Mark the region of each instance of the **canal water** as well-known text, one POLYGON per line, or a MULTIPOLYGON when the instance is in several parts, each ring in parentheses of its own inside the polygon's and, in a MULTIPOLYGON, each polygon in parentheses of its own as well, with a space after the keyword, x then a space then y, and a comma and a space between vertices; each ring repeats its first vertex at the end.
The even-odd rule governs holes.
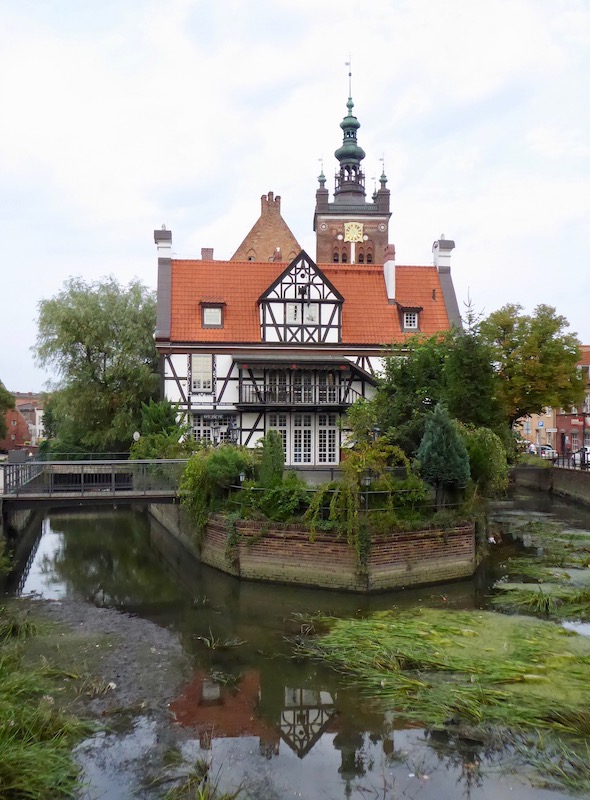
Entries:
MULTIPOLYGON (((531 786, 522 770, 510 771, 510 754, 486 749, 474 741, 463 741, 408 725, 392 711, 378 710, 359 695, 348 679, 314 663, 292 660, 293 615, 319 612, 350 616, 393 607, 485 608, 490 586, 499 577, 498 564, 514 544, 501 543, 492 547, 493 553, 473 580, 370 597, 342 593, 242 582, 192 561, 167 532, 141 509, 96 509, 95 511, 48 511, 28 534, 30 554, 12 592, 57 599, 72 598, 146 618, 177 634, 194 670, 171 704, 170 740, 185 763, 204 758, 221 790, 242 787, 244 800, 348 800, 456 800, 562 800, 573 795, 531 786), (210 647, 206 644, 239 643, 231 647, 210 647)), ((78 748, 86 783, 82 796, 87 800, 126 800, 131 797, 156 799, 170 786, 145 788, 145 766, 161 735, 148 715, 139 710, 125 724, 104 730, 78 748)), ((565 526, 590 530, 589 512, 535 495, 521 495, 503 508, 502 517, 528 516, 561 521, 565 526)))

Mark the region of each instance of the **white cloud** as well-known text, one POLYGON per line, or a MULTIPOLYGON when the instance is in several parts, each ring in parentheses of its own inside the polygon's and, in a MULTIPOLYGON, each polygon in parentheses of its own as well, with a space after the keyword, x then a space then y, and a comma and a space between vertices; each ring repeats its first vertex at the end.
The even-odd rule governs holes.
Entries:
POLYGON ((430 263, 430 244, 442 232, 457 240, 453 271, 457 288, 498 303, 536 298, 548 287, 586 341, 590 341, 586 304, 578 290, 568 296, 565 287, 579 282, 584 223, 588 216, 590 171, 586 131, 590 126, 584 79, 589 70, 590 9, 584 0, 497 0, 484 4, 471 1, 377 0, 360 7, 357 0, 264 0, 260 2, 176 0, 90 6, 67 0, 43 6, 24 0, 5 13, 0 51, 0 94, 8 123, 0 127, 0 218, 6 231, 4 254, 9 270, 2 288, 11 301, 0 323, 3 340, 15 343, 1 358, 0 375, 13 389, 39 389, 40 375, 33 369, 27 347, 35 339, 32 319, 39 297, 54 295, 68 275, 81 274, 90 280, 110 272, 127 281, 136 274, 152 286, 156 280, 152 230, 165 222, 172 229, 177 255, 198 257, 201 246, 213 246, 218 257, 230 257, 259 214, 259 196, 271 189, 282 196, 284 216, 303 246, 313 254, 312 218, 321 156, 330 189, 347 94, 346 61, 352 52, 353 90, 369 193, 383 154, 392 196, 392 235, 401 263, 430 263))

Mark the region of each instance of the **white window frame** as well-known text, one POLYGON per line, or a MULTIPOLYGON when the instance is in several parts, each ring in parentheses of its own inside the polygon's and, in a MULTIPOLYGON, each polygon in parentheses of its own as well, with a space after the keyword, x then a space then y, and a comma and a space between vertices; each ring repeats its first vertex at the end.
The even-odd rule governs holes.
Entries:
POLYGON ((202 326, 205 328, 219 328, 223 327, 223 309, 221 305, 204 305, 202 308, 202 326))
POLYGON ((313 464, 314 458, 314 415, 307 413, 298 413, 292 414, 292 463, 297 465, 308 464, 313 464))
POLYGON ((193 441, 200 441, 204 440, 214 442, 213 431, 215 426, 217 436, 215 444, 225 443, 230 441, 228 430, 230 424, 236 420, 235 416, 229 414, 225 414, 214 422, 205 418, 209 415, 205 412, 192 415, 191 434, 193 441))
POLYGON ((320 320, 320 307, 319 303, 305 303, 303 307, 303 318, 304 324, 309 325, 318 325, 320 320))
POLYGON ((325 413, 321 412, 316 415, 316 451, 317 449, 316 463, 320 465, 338 463, 339 450, 338 421, 337 413, 325 413))
POLYGON ((287 324, 294 324, 319 325, 319 303, 295 302, 287 302, 285 314, 287 324))
POLYGON ((419 317, 417 311, 405 311, 403 317, 403 326, 405 330, 418 330, 418 325, 419 317))
POLYGON ((211 394, 213 391, 213 355, 191 354, 191 389, 192 393, 202 393, 211 394))
POLYGON ((284 412, 274 412, 268 415, 268 429, 278 431, 282 438, 285 463, 288 463, 289 447, 289 426, 290 422, 289 415, 284 412))

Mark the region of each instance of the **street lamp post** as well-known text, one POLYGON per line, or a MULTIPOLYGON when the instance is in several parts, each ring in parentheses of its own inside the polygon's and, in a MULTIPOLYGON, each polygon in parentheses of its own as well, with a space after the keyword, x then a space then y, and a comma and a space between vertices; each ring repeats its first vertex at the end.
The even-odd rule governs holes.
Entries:
POLYGON ((365 487, 365 513, 368 514, 369 496, 369 487, 371 483, 372 477, 370 471, 365 473, 362 480, 365 487))

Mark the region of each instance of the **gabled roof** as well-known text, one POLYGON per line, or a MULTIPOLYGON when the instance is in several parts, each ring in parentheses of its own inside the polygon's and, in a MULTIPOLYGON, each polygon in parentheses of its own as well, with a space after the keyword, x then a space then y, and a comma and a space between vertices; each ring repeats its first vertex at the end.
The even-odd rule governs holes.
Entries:
POLYGON ((302 267, 307 274, 311 273, 319 278, 319 279, 330 291, 334 295, 334 299, 341 301, 344 299, 326 276, 317 266, 314 261, 310 258, 306 252, 302 250, 264 292, 259 298, 259 302, 267 298, 272 292, 285 278, 291 274, 295 275, 302 267))
MULTIPOLYGON (((259 299, 286 269, 280 262, 256 262, 177 260, 171 261, 171 342, 261 343, 259 299), (204 296, 215 297, 226 303, 223 328, 202 328, 200 302, 204 296)), ((342 308, 342 343, 380 346, 407 340, 408 335, 402 331, 399 306, 388 301, 382 266, 321 264, 317 267, 344 300, 342 308)), ((428 335, 450 328, 438 272, 435 266, 396 266, 396 299, 402 306, 421 307, 420 332, 428 335)))

